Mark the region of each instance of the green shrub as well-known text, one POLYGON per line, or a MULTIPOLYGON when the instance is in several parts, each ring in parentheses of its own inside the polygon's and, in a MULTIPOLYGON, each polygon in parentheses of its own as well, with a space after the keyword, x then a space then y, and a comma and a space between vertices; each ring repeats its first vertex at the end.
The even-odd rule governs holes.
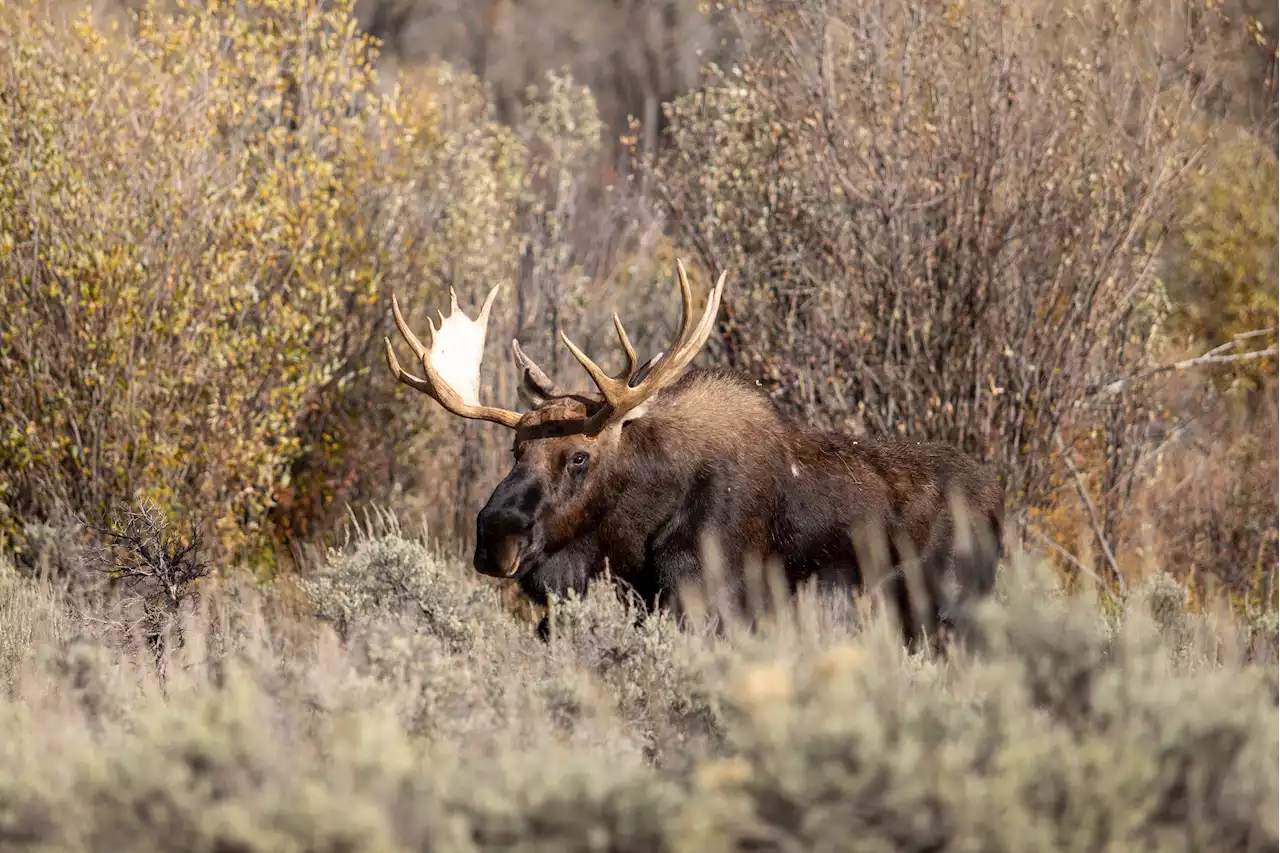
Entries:
POLYGON ((221 538, 254 529, 284 463, 299 450, 292 428, 311 397, 339 376, 333 341, 343 331, 339 305, 375 298, 372 198, 357 191, 378 169, 378 150, 365 141, 385 110, 375 92, 365 47, 338 10, 306 14, 302 5, 268 1, 237 17, 213 4, 200 16, 141 16, 138 34, 118 47, 83 22, 68 36, 46 30, 27 3, 7 6, 2 20, 6 55, 0 156, 9 166, 0 185, 0 274, 9 284, 0 296, 3 413, 0 482, 9 524, 63 501, 83 513, 101 514, 118 497, 150 496, 167 508, 210 519, 221 538))

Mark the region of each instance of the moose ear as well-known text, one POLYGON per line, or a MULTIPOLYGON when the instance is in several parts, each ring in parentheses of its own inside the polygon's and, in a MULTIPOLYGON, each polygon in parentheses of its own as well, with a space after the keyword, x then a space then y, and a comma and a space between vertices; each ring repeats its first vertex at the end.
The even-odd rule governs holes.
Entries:
POLYGON ((658 361, 662 358, 665 353, 661 350, 637 368, 628 379, 628 386, 635 387, 639 385, 651 371, 658 361))
POLYGON ((535 408, 543 404, 549 399, 559 396, 563 396, 563 392, 555 384, 521 349, 517 340, 513 339, 511 344, 513 360, 519 372, 518 394, 522 401, 535 408))
MULTIPOLYGON (((660 351, 637 368, 628 379, 628 386, 635 387, 640 384, 664 355, 665 351, 660 351)), ((647 401, 625 415, 618 424, 623 427, 642 417, 648 412, 649 402, 647 401)))

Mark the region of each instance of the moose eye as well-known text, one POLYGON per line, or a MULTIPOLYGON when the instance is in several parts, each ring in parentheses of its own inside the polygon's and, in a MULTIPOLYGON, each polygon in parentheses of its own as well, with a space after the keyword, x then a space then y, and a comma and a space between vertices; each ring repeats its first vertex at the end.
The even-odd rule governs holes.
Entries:
POLYGON ((578 451, 571 456, 570 463, 574 467, 584 467, 590 458, 588 453, 584 451, 578 451))

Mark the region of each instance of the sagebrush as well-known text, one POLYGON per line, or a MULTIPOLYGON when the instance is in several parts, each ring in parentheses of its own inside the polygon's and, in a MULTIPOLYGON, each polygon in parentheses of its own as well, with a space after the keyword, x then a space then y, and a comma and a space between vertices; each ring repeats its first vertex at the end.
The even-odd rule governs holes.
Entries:
POLYGON ((767 849, 1262 850, 1276 847, 1277 729, 1276 625, 1186 608, 1186 589, 1168 577, 1153 580, 1106 617, 1092 600, 1063 594, 1052 575, 1031 562, 1013 562, 984 616, 980 645, 948 663, 905 655, 879 609, 808 595, 758 632, 692 633, 659 616, 643 620, 604 585, 558 607, 556 637, 540 644, 467 569, 395 530, 359 538, 327 560, 301 588, 283 580, 258 590, 235 581, 215 583, 184 621, 185 641, 158 663, 145 647, 105 628, 109 611, 5 565, 0 570, 0 717, 9 736, 0 741, 0 838, 10 850, 689 850, 767 849))

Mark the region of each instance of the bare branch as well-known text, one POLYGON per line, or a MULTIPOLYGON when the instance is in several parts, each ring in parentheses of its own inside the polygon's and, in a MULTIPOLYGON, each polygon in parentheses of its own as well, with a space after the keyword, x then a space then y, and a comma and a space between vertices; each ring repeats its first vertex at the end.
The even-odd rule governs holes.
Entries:
POLYGON ((1053 435, 1054 441, 1076 483, 1078 493, 1085 507, 1093 530, 1111 570, 1117 586, 1123 594, 1127 587, 1116 560, 1100 524, 1096 507, 1089 495, 1083 476, 1071 458, 1059 431, 1055 429, 1053 435))
POLYGON ((1226 351, 1238 346, 1243 341, 1275 333, 1276 328, 1267 328, 1242 333, 1235 336, 1229 341, 1218 346, 1199 356, 1164 365, 1149 368, 1134 375, 1091 387, 1088 392, 1092 395, 1106 397, 1115 394, 1131 383, 1136 383, 1161 374, 1207 366, 1249 361, 1278 355, 1278 350, 1275 344, 1263 350, 1226 354, 1226 351))
POLYGON ((1091 579, 1110 596, 1111 591, 1107 584, 1098 574, 1060 545, 1054 541, 1033 524, 1029 524, 1027 528, 1031 535, 1069 562, 1079 571, 1091 579))

